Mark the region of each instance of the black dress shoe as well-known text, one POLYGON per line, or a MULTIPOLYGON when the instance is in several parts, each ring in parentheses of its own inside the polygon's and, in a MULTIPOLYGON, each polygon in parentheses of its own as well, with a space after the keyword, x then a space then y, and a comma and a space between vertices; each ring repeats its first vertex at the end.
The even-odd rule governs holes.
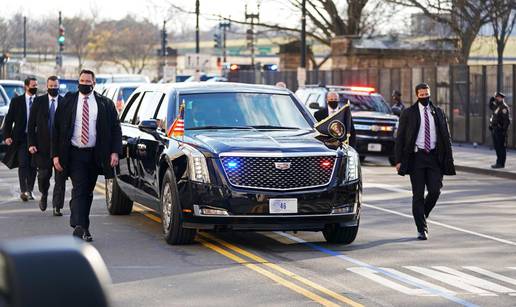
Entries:
POLYGON ((28 200, 35 200, 34 196, 33 196, 32 192, 27 192, 26 195, 27 193, 28 200))
POLYGON ((428 239, 428 235, 426 231, 424 232, 418 232, 418 234, 417 239, 422 240, 426 240, 428 239))
POLYGON ((47 208, 47 195, 42 195, 39 203, 39 207, 41 211, 45 211, 47 208))
POLYGON ((490 168, 497 169, 504 168, 504 166, 502 165, 495 164, 490 166, 492 167, 490 168))
POLYGON ((74 228, 73 235, 74 236, 80 239, 83 239, 83 236, 85 232, 84 228, 81 226, 77 226, 74 228))
POLYGON ((53 208, 53 216, 63 216, 63 215, 60 210, 59 208, 53 208))
POLYGON ((21 192, 23 193, 20 193, 20 199, 25 202, 27 202, 29 199, 26 193, 25 192, 21 192))
POLYGON ((93 240, 91 233, 86 229, 84 232, 82 239, 87 242, 92 242, 93 240))

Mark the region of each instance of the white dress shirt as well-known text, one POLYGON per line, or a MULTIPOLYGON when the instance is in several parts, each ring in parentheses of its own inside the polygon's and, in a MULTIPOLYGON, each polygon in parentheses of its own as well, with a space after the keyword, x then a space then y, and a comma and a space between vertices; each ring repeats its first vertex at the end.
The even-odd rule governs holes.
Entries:
POLYGON ((25 93, 25 98, 27 114, 26 115, 27 120, 26 123, 26 127, 25 131, 27 134, 28 130, 28 126, 30 111, 31 107, 30 100, 32 96, 32 102, 33 104, 35 97, 36 99, 36 95, 31 95, 33 96, 27 95, 29 94, 25 93))
MULTIPOLYGON (((422 104, 418 102, 419 111, 420 113, 420 117, 421 121, 418 134, 416 141, 416 147, 415 149, 417 152, 418 148, 423 151, 425 148, 425 121, 424 116, 425 108, 422 104)), ((430 127, 430 150, 434 149, 436 145, 436 129, 435 124, 434 117, 431 113, 430 103, 426 108, 427 110, 430 127)))
POLYGON ((82 119, 84 99, 85 95, 79 93, 77 105, 76 116, 74 126, 74 130, 71 142, 73 146, 81 148, 91 148, 95 146, 96 142, 96 124, 97 120, 98 108, 93 92, 88 95, 89 119, 89 135, 88 142, 86 145, 81 142, 82 128, 82 119))
POLYGON ((332 108, 328 106, 328 116, 331 116, 336 113, 339 109, 339 107, 335 108, 337 109, 332 109, 332 108))

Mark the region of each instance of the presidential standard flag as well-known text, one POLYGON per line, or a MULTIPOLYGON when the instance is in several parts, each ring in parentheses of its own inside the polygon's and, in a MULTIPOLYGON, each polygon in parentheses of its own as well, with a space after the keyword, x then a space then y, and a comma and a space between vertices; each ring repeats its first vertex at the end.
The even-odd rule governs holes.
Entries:
POLYGON ((337 138, 335 136, 341 133, 345 133, 344 139, 344 143, 353 146, 354 144, 354 130, 350 107, 350 103, 347 99, 347 103, 334 114, 319 122, 314 128, 321 134, 325 136, 337 138), (340 131, 336 123, 340 122, 345 128, 345 131, 340 131))
POLYGON ((183 136, 184 134, 184 117, 185 105, 185 101, 183 100, 179 108, 179 112, 178 115, 170 127, 167 132, 167 136, 170 137, 174 137, 183 136))

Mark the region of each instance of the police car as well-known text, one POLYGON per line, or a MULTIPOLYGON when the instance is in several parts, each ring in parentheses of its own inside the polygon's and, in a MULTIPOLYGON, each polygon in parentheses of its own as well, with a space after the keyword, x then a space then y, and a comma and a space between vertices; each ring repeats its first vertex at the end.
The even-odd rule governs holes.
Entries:
POLYGON ((381 95, 377 93, 373 87, 348 86, 308 85, 299 88, 295 93, 313 115, 319 109, 327 108, 326 95, 329 91, 334 91, 339 94, 341 107, 348 99, 350 101, 355 131, 356 131, 356 149, 360 156, 362 162, 366 156, 383 156, 387 157, 391 165, 395 165, 394 152, 395 137, 398 125, 398 117, 393 114, 389 106, 381 95))

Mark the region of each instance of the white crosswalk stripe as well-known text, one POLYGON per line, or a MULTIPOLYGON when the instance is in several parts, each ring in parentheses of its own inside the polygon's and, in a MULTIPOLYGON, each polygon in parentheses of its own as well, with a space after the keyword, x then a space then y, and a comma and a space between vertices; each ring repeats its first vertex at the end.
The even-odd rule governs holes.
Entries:
MULTIPOLYGON (((503 295, 516 296, 516 290, 495 282, 501 282, 512 285, 516 285, 516 279, 478 267, 472 266, 464 266, 463 269, 479 274, 481 277, 462 272, 462 271, 444 266, 423 267, 417 266, 404 266, 403 268, 411 271, 406 273, 398 269, 390 268, 380 268, 380 271, 371 269, 366 267, 352 267, 347 270, 362 276, 381 285, 407 295, 414 296, 436 296, 427 289, 435 290, 452 295, 476 295, 485 297, 503 295), (393 279, 386 275, 382 276, 382 272, 386 272, 392 275, 401 276, 403 280, 419 286, 420 287, 408 287, 409 284, 402 281, 393 279), (430 278, 430 281, 421 279, 423 277, 430 278), (446 287, 441 286, 436 283, 449 285, 446 287), (460 292, 455 291, 454 289, 460 289, 460 292), (417 276, 409 274, 414 272, 417 276), (480 277, 488 278, 492 280, 485 279, 480 277)), ((508 269, 516 269, 512 267, 508 269)))

